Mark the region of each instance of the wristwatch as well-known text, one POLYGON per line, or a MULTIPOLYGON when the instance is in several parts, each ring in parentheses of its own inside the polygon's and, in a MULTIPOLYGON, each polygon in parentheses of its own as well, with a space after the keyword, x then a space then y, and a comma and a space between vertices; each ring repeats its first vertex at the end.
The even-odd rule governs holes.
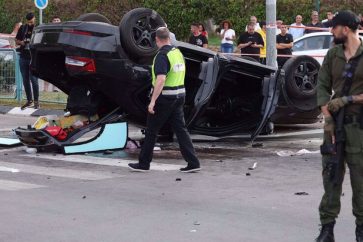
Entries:
POLYGON ((347 97, 348 103, 349 104, 353 104, 353 100, 354 102, 353 97, 354 96, 349 96, 347 97))

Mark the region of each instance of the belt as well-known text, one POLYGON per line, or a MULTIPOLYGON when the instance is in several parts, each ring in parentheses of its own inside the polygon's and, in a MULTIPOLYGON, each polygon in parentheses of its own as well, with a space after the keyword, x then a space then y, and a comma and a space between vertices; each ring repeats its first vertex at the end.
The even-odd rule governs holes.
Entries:
POLYGON ((177 96, 181 94, 185 94, 185 88, 179 88, 181 89, 171 90, 162 90, 162 95, 167 96, 177 96))
POLYGON ((345 115, 344 118, 344 124, 358 123, 359 121, 359 116, 355 115, 345 115))

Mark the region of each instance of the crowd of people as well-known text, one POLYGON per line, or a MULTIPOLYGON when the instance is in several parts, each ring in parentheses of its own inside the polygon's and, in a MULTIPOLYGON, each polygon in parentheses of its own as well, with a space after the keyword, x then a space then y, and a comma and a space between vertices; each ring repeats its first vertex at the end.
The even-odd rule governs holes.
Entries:
MULTIPOLYGON (((261 21, 259 22, 256 16, 251 16, 249 22, 244 30, 237 39, 236 35, 236 31, 232 28, 232 24, 229 20, 225 20, 221 23, 220 28, 217 29, 217 33, 221 41, 220 48, 220 52, 225 53, 233 53, 235 46, 239 49, 242 57, 247 58, 252 58, 266 65, 266 34, 267 26, 265 21, 261 21)), ((332 26, 332 20, 334 16, 333 11, 327 11, 325 20, 320 21, 318 11, 312 11, 311 15, 311 19, 308 23, 304 25, 302 15, 296 15, 294 24, 286 25, 279 17, 276 21, 276 47, 278 56, 277 60, 278 66, 282 67, 292 53, 293 41, 307 34, 324 31, 328 31, 332 26)), ((195 23, 191 25, 191 31, 192 33, 189 39, 189 43, 206 48, 208 47, 208 34, 203 24, 199 23, 195 23)), ((362 22, 360 29, 363 29, 363 17, 360 15, 362 22)))

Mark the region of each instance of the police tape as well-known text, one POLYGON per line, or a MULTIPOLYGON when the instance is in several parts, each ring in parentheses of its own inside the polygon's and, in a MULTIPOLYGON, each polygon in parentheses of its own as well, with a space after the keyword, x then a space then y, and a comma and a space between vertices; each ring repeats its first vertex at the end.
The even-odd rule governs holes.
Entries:
MULTIPOLYGON (((267 57, 259 54, 252 54, 236 53, 226 53, 220 52, 218 53, 223 55, 238 56, 249 56, 254 57, 265 58, 267 57)), ((285 57, 289 58, 299 56, 303 56, 303 55, 288 55, 278 54, 277 57, 285 57)), ((306 55, 304 54, 304 56, 316 57, 317 58, 323 58, 326 56, 324 55, 306 55)))

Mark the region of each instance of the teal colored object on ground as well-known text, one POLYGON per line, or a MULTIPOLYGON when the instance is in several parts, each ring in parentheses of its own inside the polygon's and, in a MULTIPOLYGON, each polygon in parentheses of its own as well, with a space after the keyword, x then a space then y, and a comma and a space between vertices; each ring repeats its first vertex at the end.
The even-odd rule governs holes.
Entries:
POLYGON ((21 145, 21 143, 19 139, 7 138, 0 138, 0 147, 3 146, 14 146, 21 145))
POLYGON ((119 123, 105 124, 101 129, 100 133, 94 138, 90 140, 80 143, 68 145, 64 146, 64 154, 71 154, 91 152, 101 151, 104 150, 123 149, 126 145, 128 134, 128 129, 127 122, 121 122, 119 123))

